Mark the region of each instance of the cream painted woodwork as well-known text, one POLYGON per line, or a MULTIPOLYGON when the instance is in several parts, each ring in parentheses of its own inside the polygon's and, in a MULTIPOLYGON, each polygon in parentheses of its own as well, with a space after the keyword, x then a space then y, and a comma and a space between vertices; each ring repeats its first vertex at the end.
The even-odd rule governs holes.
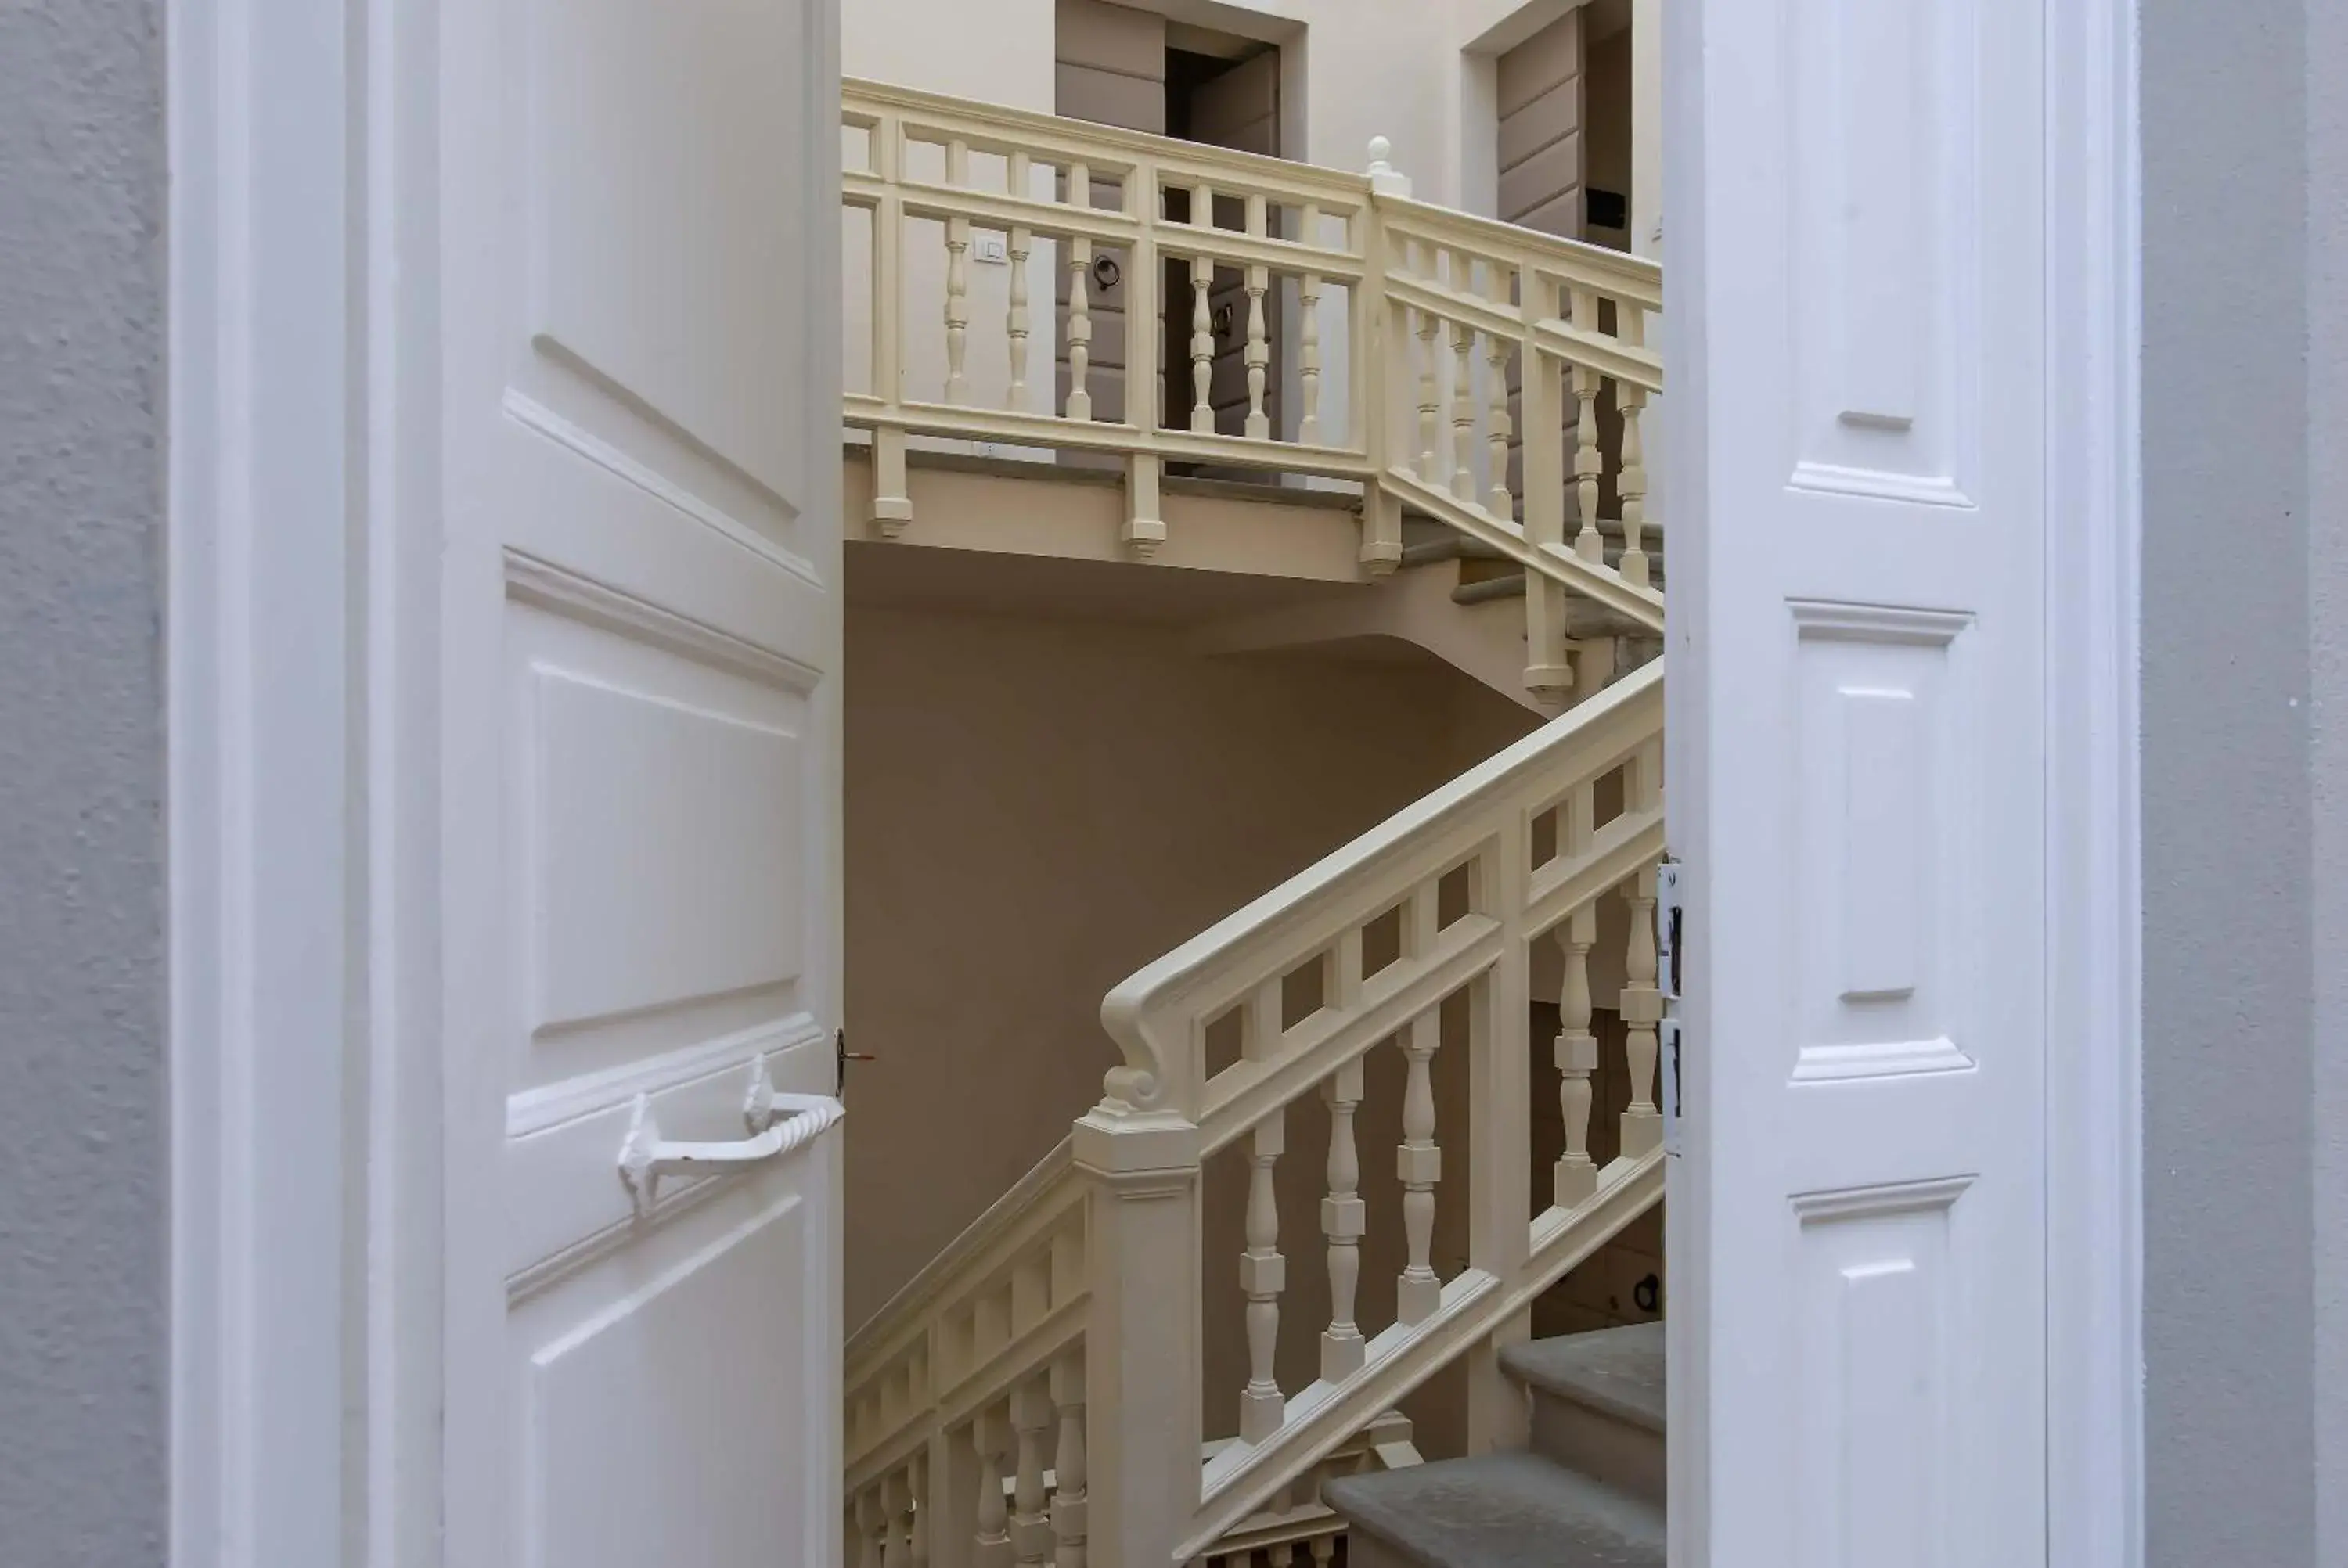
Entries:
POLYGON ((830 1042, 839 1021, 839 564, 833 320, 838 311, 836 53, 834 8, 814 0, 478 1, 440 12, 438 145, 438 431, 446 521, 440 617, 445 1222, 442 1546, 449 1563, 729 1567, 839 1563, 839 1146, 830 1042))
MULTIPOLYGON (((905 456, 913 438, 959 437, 1036 450, 1096 454, 1125 468, 1122 547, 1148 559, 1168 540, 1160 483, 1166 462, 1275 471, 1358 486, 1364 494, 1360 568, 1374 576, 1398 565, 1406 504, 1528 568, 1524 684, 1548 701, 1571 690, 1567 600, 1578 597, 1649 630, 1662 630, 1662 598, 1647 578, 1643 506, 1624 507, 1625 542, 1612 563, 1596 526, 1601 477, 1620 494, 1642 493, 1639 426, 1644 396, 1660 389, 1660 359, 1646 343, 1662 305, 1661 272, 1649 261, 1413 200, 1376 146, 1370 175, 1351 174, 854 80, 845 87, 843 201, 872 231, 869 277, 850 282, 870 304, 869 372, 844 403, 847 424, 871 432, 874 481, 865 518, 883 538, 902 536, 914 518, 905 456), (1155 319, 1162 261, 1184 262, 1193 280, 1210 280, 1218 264, 1263 281, 1262 302, 1292 285, 1318 308, 1299 310, 1299 405, 1292 436, 1265 402, 1280 375, 1248 375, 1248 412, 1236 433, 1160 421, 1155 377, 1128 378, 1122 418, 1093 405, 1089 368, 1091 259, 1120 254, 1128 320, 1155 319), (906 250, 939 234, 954 259, 989 231, 1006 236, 1015 269, 1021 235, 1064 245, 1069 260, 1066 390, 1060 408, 1040 415, 1007 399, 1014 335, 999 354, 973 320, 948 266, 943 299, 915 296, 906 250), (941 395, 906 384, 906 323, 936 312, 955 328, 954 373, 941 395), (1338 428, 1322 422, 1323 332, 1334 321, 1344 328, 1347 421, 1338 428), (1167 218, 1167 192, 1180 190, 1201 220, 1235 209, 1237 226, 1167 218), (1620 436, 1605 441, 1595 411, 1602 391, 1623 411, 1620 436), (1058 193, 1050 201, 1030 195, 1038 169, 1053 170, 1058 193), (1526 451, 1522 476, 1502 472, 1510 442, 1526 451), (1508 384, 1513 373, 1528 379, 1512 415, 1508 384)), ((1208 288, 1193 284, 1190 301, 1192 395, 1210 414, 1214 332, 1208 288)), ((1251 282, 1250 345, 1268 356, 1277 334, 1256 323, 1251 282)))
POLYGON ((2047 1484, 2046 613, 2048 302, 2046 5, 1911 0, 1673 0, 1674 223, 1673 439, 1685 444, 1677 617, 1672 626, 1671 842, 1688 865, 1682 1159, 1670 1162, 1671 1532, 1675 1560, 1806 1568, 1887 1563, 1994 1568, 2050 1562, 2047 1484))

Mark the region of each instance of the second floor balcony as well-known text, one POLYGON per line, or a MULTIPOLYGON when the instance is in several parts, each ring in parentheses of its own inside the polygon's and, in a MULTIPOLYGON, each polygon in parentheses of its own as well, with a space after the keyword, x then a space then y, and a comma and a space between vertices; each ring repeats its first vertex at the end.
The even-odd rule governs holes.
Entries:
POLYGON ((1566 634, 1566 599, 1581 599, 1620 620, 1659 630, 1663 616, 1642 429, 1660 384, 1661 268, 1646 260, 1416 200, 1377 142, 1363 172, 1342 171, 853 79, 843 91, 844 422, 870 449, 867 497, 849 525, 880 539, 903 536, 916 516, 911 470, 923 450, 1107 472, 1122 488, 1120 547, 1145 560, 1167 544, 1167 481, 1237 480, 1280 492, 1321 491, 1358 512, 1357 571, 1375 577, 1401 564, 1406 512, 1443 525, 1484 552, 1529 567, 1529 680, 1566 634))

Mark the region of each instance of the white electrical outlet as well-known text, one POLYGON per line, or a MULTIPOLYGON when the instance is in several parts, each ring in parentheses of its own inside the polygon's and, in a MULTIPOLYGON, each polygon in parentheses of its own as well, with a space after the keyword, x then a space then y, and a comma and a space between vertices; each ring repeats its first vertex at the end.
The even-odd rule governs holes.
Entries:
POLYGON ((981 231, 972 236, 972 255, 976 261, 995 264, 1007 264, 1006 238, 1003 233, 981 231))

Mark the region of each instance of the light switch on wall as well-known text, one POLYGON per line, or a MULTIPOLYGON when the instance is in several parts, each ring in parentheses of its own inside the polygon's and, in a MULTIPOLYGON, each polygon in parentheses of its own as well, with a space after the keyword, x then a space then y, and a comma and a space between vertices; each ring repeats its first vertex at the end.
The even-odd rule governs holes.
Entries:
POLYGON ((980 231, 972 235, 972 255, 976 261, 995 264, 1007 264, 1006 237, 1001 232, 980 231))

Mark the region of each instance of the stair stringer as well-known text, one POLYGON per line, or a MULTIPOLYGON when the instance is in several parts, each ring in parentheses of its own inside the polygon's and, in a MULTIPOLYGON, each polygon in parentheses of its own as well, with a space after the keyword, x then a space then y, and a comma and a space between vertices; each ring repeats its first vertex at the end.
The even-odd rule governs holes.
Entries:
POLYGON ((1203 627, 1190 636, 1192 651, 1210 656, 1305 649, 1359 640, 1389 639, 1418 647, 1541 717, 1555 717, 1564 707, 1529 690, 1525 684, 1526 651, 1523 612, 1515 605, 1466 606, 1453 600, 1451 586, 1437 572, 1404 570, 1357 595, 1234 618, 1203 627))

